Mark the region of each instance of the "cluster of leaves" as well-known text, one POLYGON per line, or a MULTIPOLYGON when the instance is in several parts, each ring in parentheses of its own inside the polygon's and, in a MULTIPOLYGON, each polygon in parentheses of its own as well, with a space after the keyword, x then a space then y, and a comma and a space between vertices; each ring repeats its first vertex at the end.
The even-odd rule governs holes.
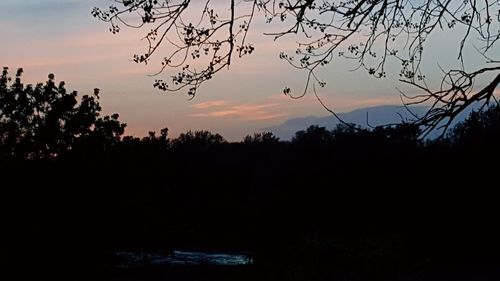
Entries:
POLYGON ((19 68, 14 79, 9 76, 8 69, 4 68, 0 77, 0 153, 5 156, 26 159, 50 159, 60 157, 71 152, 86 153, 104 150, 118 143, 126 125, 120 122, 118 113, 110 116, 101 116, 101 107, 98 102, 99 96, 99 90, 95 89, 93 95, 84 95, 79 101, 76 91, 68 92, 65 87, 65 83, 61 82, 56 86, 54 75, 50 74, 46 83, 34 85, 24 85, 21 81, 23 70, 19 68))

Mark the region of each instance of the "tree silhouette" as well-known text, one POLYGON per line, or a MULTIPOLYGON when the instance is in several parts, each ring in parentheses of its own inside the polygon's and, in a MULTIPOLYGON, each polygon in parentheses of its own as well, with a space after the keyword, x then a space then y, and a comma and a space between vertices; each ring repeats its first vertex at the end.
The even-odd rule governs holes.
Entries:
POLYGON ((101 117, 101 108, 98 101, 99 90, 95 89, 93 95, 84 95, 79 102, 76 91, 68 92, 65 87, 65 83, 61 82, 56 86, 54 74, 50 74, 45 84, 40 83, 34 86, 23 84, 21 78, 23 70, 19 68, 14 79, 9 76, 8 69, 4 67, 0 80, 0 141, 1 153, 6 156, 24 159, 49 159, 56 158, 68 153, 77 151, 81 155, 105 150, 118 143, 126 125, 120 122, 118 114, 101 117))
MULTIPOLYGON (((227 143, 221 135, 206 131, 189 131, 169 140, 167 128, 142 138, 122 137, 124 127, 117 114, 102 117, 98 90, 79 99, 76 92, 67 92, 62 81, 57 87, 52 74, 46 83, 31 86, 21 83, 22 69, 12 79, 5 68, 0 77, 0 169, 2 173, 0 208, 3 230, 0 245, 2 264, 17 274, 27 272, 26 279, 53 280, 55 276, 82 276, 85 280, 100 273, 117 280, 113 274, 154 274, 157 269, 168 274, 175 267, 156 266, 153 262, 144 268, 112 268, 123 265, 113 253, 140 250, 168 253, 173 249, 244 250, 255 256, 255 266, 234 269, 243 273, 261 270, 262 276, 245 275, 240 280, 303 280, 319 279, 388 280, 401 273, 461 269, 494 268, 497 277, 499 241, 495 221, 498 210, 490 175, 495 175, 497 166, 483 164, 499 157, 497 146, 500 136, 500 107, 490 107, 482 112, 475 112, 449 132, 448 137, 435 142, 419 141, 420 127, 408 123, 364 129, 352 124, 340 124, 332 130, 316 126, 297 132, 292 142, 281 141, 270 132, 249 135, 241 142, 227 143), (419 174, 426 172, 440 175, 432 180, 419 174), (455 188, 465 183, 466 188, 455 188)), ((224 267, 221 278, 206 277, 211 280, 229 280, 224 267)))
POLYGON ((243 143, 249 144, 253 143, 258 144, 274 144, 279 142, 279 138, 275 136, 272 132, 264 132, 260 133, 254 133, 254 135, 248 135, 244 137, 243 143))
POLYGON ((331 131, 328 130, 324 127, 320 127, 316 125, 312 125, 305 130, 301 130, 296 132, 294 137, 292 138, 292 142, 301 145, 314 145, 327 144, 331 143, 334 137, 331 131))
POLYGON ((492 106, 483 112, 473 111, 466 119, 455 126, 449 133, 448 137, 451 143, 461 146, 467 146, 470 148, 489 150, 493 144, 497 143, 500 138, 500 106, 492 106))
POLYGON ((298 0, 289 1, 275 0, 259 0, 227 1, 224 6, 217 6, 209 0, 198 3, 188 0, 119 0, 107 9, 93 8, 93 16, 111 24, 110 32, 118 33, 121 27, 150 28, 144 38, 148 43, 145 53, 134 55, 134 62, 148 64, 154 59, 162 62, 158 74, 171 67, 181 69, 171 80, 157 79, 153 86, 165 91, 174 91, 186 88, 189 95, 194 96, 201 84, 232 63, 233 58, 253 53, 254 46, 247 42, 247 35, 255 15, 264 15, 268 23, 279 27, 278 31, 265 33, 277 39, 286 36, 298 36, 300 40, 293 54, 281 52, 280 57, 294 67, 305 72, 307 79, 304 89, 298 94, 293 94, 290 88, 286 87, 283 92, 293 98, 301 98, 315 84, 322 86, 327 84, 318 75, 318 70, 340 58, 353 59, 374 78, 385 78, 389 60, 401 65, 399 72, 400 81, 416 87, 420 94, 412 95, 402 94, 405 105, 425 104, 430 108, 425 116, 415 116, 415 123, 424 126, 424 134, 433 129, 442 126, 446 129, 457 115, 474 102, 488 104, 500 82, 500 62, 495 51, 500 35, 500 1, 444 1, 426 0, 417 2, 406 0, 378 0, 332 1, 298 0), (437 90, 431 88, 421 67, 429 36, 451 28, 461 42, 455 51, 461 65, 459 69, 443 69, 442 84, 437 90), (483 65, 472 71, 466 69, 464 59, 466 47, 471 41, 477 51, 483 58, 483 65), (475 88, 474 81, 478 79, 489 79, 490 83, 482 83, 475 88), (167 56, 159 55, 166 50, 167 56))
POLYGON ((205 150, 214 146, 222 144, 226 142, 222 136, 218 134, 214 134, 208 131, 203 130, 201 131, 189 131, 185 133, 180 134, 178 138, 174 139, 172 142, 173 147, 176 148, 181 149, 185 148, 201 150, 205 150))

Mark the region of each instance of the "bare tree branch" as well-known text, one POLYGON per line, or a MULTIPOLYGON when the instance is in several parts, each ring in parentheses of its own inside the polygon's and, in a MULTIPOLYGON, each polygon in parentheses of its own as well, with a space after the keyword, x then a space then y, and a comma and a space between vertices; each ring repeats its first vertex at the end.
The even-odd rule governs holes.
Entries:
POLYGON ((171 68, 182 68, 178 74, 171 76, 171 80, 157 79, 154 86, 165 91, 175 91, 186 88, 190 98, 194 96, 200 85, 224 68, 229 67, 236 52, 239 57, 253 53, 254 46, 246 42, 247 34, 255 14, 260 13, 270 23, 278 21, 283 30, 266 34, 277 40, 285 36, 296 36, 300 41, 294 54, 281 52, 280 57, 296 69, 304 72, 307 78, 303 90, 296 94, 287 86, 283 92, 291 98, 300 98, 307 94, 312 85, 326 86, 326 82, 319 77, 318 70, 343 58, 356 61, 359 69, 367 71, 374 78, 385 78, 388 61, 401 64, 400 77, 401 82, 415 87, 422 93, 411 96, 403 93, 402 98, 408 108, 416 104, 429 106, 429 111, 424 117, 415 119, 416 124, 423 126, 425 133, 438 127, 447 128, 454 117, 474 102, 495 100, 494 91, 498 84, 496 78, 487 86, 478 90, 474 88, 474 80, 481 77, 499 77, 498 52, 493 52, 500 37, 500 0, 469 0, 463 1, 441 0, 354 0, 350 1, 310 0, 230 0, 226 9, 214 9, 211 0, 204 0, 196 3, 189 0, 114 0, 115 4, 104 10, 94 8, 92 15, 111 24, 111 32, 118 33, 121 26, 136 28, 152 27, 145 37, 148 47, 144 54, 134 55, 134 62, 147 64, 155 56, 160 57, 161 65, 158 75, 171 68), (456 50, 461 69, 444 70, 440 89, 431 91, 421 65, 428 37, 437 31, 453 29, 460 43, 456 50), (484 62, 494 66, 481 68, 474 72, 468 72, 464 63, 465 49, 471 43, 483 57, 484 62), (168 54, 162 57, 163 51, 168 54))

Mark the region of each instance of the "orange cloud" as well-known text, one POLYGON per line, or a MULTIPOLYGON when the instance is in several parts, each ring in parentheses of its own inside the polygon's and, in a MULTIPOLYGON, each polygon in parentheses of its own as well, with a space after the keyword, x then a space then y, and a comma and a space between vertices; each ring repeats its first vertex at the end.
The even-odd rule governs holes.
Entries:
POLYGON ((276 111, 276 107, 280 104, 276 103, 264 104, 245 104, 231 105, 227 102, 222 100, 212 101, 196 104, 191 107, 198 109, 208 109, 214 107, 219 107, 220 109, 215 111, 196 113, 189 115, 192 117, 206 117, 217 118, 228 117, 240 120, 252 121, 256 121, 272 119, 280 117, 286 116, 286 114, 276 111))
POLYGON ((227 102, 223 100, 213 100, 215 101, 210 101, 198 103, 191 106, 192 108, 199 109, 207 109, 207 108, 223 106, 227 104, 227 102))
POLYGON ((239 105, 233 106, 234 109, 241 112, 246 112, 259 111, 263 109, 275 107, 279 105, 278 103, 274 103, 270 104, 252 105, 239 105))
POLYGON ((234 110, 224 110, 222 111, 218 111, 206 113, 201 113, 193 114, 190 116, 197 117, 221 117, 233 115, 237 115, 238 113, 238 111, 234 110))

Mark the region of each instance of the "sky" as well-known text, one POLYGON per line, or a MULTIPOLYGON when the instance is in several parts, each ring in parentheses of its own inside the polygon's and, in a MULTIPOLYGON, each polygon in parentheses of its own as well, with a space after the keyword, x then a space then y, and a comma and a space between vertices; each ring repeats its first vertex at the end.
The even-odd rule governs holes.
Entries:
MULTIPOLYGON (((150 77, 157 69, 152 66, 147 67, 131 61, 133 54, 144 50, 146 44, 140 39, 146 34, 145 30, 123 29, 117 36, 110 33, 108 24, 100 22, 91 16, 92 7, 109 7, 110 0, 0 0, 0 32, 2 39, 0 46, 0 66, 8 66, 13 74, 18 67, 24 68, 24 83, 46 82, 48 73, 54 73, 57 81, 65 81, 69 90, 77 90, 81 95, 92 93, 94 88, 101 89, 101 104, 106 114, 117 112, 123 122, 128 124, 126 134, 139 136, 167 127, 172 137, 188 130, 208 130, 222 134, 227 140, 238 141, 247 135, 281 123, 291 118, 309 116, 327 116, 327 112, 310 93, 301 99, 293 100, 283 94, 282 90, 286 85, 299 91, 305 83, 306 74, 292 68, 278 57, 281 50, 294 50, 297 38, 288 37, 275 43, 272 37, 263 35, 267 27, 259 16, 254 26, 250 31, 249 40, 256 48, 254 54, 234 61, 229 70, 224 70, 202 86, 192 101, 185 92, 165 93, 153 88, 154 80, 166 76, 150 77)), ((356 65, 349 61, 338 61, 320 74, 328 83, 326 87, 319 90, 319 94, 328 106, 335 111, 342 112, 358 108, 387 104, 400 104, 397 79, 398 71, 392 71, 387 79, 375 79, 361 71, 351 71, 356 65)), ((448 43, 437 39, 428 55, 446 63, 454 63, 455 55, 450 55, 448 43)))

